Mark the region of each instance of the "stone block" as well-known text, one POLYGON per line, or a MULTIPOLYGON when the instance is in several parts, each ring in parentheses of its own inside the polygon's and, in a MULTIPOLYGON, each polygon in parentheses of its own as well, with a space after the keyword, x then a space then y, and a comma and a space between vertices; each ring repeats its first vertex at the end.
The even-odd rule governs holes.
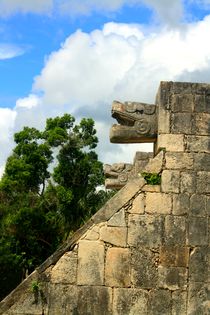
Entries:
POLYGON ((207 136, 186 136, 186 149, 187 151, 196 152, 205 152, 210 153, 210 138, 207 136))
POLYGON ((170 214, 172 210, 172 197, 170 194, 160 193, 153 193, 147 192, 146 195, 146 206, 145 210, 147 213, 154 214, 170 214))
POLYGON ((166 164, 166 168, 168 169, 172 169, 188 170, 193 169, 194 160, 193 156, 194 157, 192 153, 174 152, 168 152, 165 154, 166 164))
POLYGON ((78 256, 78 263, 77 284, 80 285, 103 285, 104 283, 104 245, 100 242, 96 241, 92 241, 83 240, 79 241, 78 256))
POLYGON ((52 269, 50 273, 50 278, 52 283, 70 284, 74 284, 76 283, 77 263, 77 255, 78 254, 73 251, 71 252, 66 252, 58 261, 52 269))
POLYGON ((132 206, 128 211, 130 212, 128 213, 139 214, 144 214, 145 210, 145 197, 144 193, 142 193, 138 195, 134 200, 132 206))
MULTIPOLYGON (((51 285, 50 294, 49 309, 49 313, 45 314, 56 315, 71 315, 82 314, 111 315, 112 313, 111 307, 112 303, 112 289, 103 287, 93 286, 63 286, 59 284, 51 285)), ((39 315, 43 313, 40 312, 39 315)))
POLYGON ((206 211, 206 196, 204 195, 193 194, 190 198, 190 215, 195 216, 205 216, 207 214, 206 211))
POLYGON ((158 134, 165 133, 165 134, 169 134, 170 132, 170 112, 159 107, 158 124, 158 134))
POLYGON ((94 226, 88 230, 86 234, 82 238, 83 240, 83 238, 87 240, 95 241, 99 239, 99 227, 96 225, 94 226))
POLYGON ((207 200, 206 205, 206 211, 208 216, 210 216, 210 196, 206 196, 207 200))
POLYGON ((121 247, 125 247, 127 244, 127 227, 113 227, 105 226, 100 228, 100 240, 105 241, 103 242, 109 243, 113 245, 121 247))
POLYGON ((172 213, 175 215, 184 215, 188 213, 189 213, 190 202, 190 198, 188 194, 186 193, 182 193, 184 194, 173 194, 173 208, 172 213))
MULTIPOLYGON (((0 314, 3 315, 33 315, 48 314, 49 308, 49 289, 47 284, 46 283, 42 283, 41 290, 42 294, 40 294, 40 289, 37 295, 36 294, 32 292, 31 287, 21 292, 20 296, 16 296, 16 300, 12 299, 12 306, 10 305, 11 306, 8 311, 4 311, 4 309, 2 313, 2 306, 0 309, 0 314)), ((57 314, 61 315, 61 313, 57 314)))
POLYGON ((192 172, 181 172, 181 178, 180 185, 181 193, 195 193, 196 189, 196 173, 192 172))
POLYGON ((206 218, 200 217, 189 217, 189 224, 188 241, 188 245, 193 246, 198 246, 207 245, 208 243, 208 222, 206 218))
POLYGON ((181 267, 167 267, 159 266, 158 269, 158 286, 161 288, 163 288, 171 290, 186 289, 187 283, 187 278, 188 272, 187 268, 181 267))
POLYGON ((210 172, 206 172, 202 171, 203 172, 198 172, 197 175, 197 192, 202 194, 205 193, 210 193, 210 172))
POLYGON ((195 119, 196 129, 196 135, 210 135, 210 114, 208 113, 201 113, 197 114, 195 119))
POLYGON ((145 246, 152 248, 153 247, 157 247, 162 244, 163 235, 164 231, 164 218, 161 216, 141 215, 131 214, 129 215, 128 230, 128 243, 129 245, 137 247, 142 245, 145 246))
POLYGON ((157 147, 160 151, 161 148, 165 148, 167 152, 168 151, 179 152, 184 152, 184 135, 178 134, 159 134, 158 137, 157 147))
POLYGON ((180 172, 178 171, 165 170, 162 172, 161 183, 161 191, 167 193, 171 193, 171 192, 175 193, 179 193, 180 179, 180 172))
POLYGON ((195 170, 200 171, 210 171, 210 154, 206 153, 198 153, 196 154, 195 155, 195 159, 194 166, 195 170))
POLYGON ((158 255, 152 251, 148 249, 144 249, 143 247, 137 250, 134 248, 132 252, 131 261, 131 280, 132 284, 134 287, 138 287, 146 289, 151 289, 156 287, 158 279, 158 271, 157 267, 158 255))
POLYGON ((168 245, 185 245, 186 243, 186 218, 182 216, 178 216, 168 215, 165 219, 165 243, 168 245))
POLYGON ((113 307, 113 314, 118 315, 143 315, 147 314, 147 312, 148 292, 146 290, 129 288, 130 289, 120 288, 116 288, 115 290, 114 288, 113 307))
POLYGON ((179 290, 175 290, 177 291, 172 292, 172 315, 186 315, 187 313, 187 292, 185 291, 179 290))
POLYGON ((160 289, 156 290, 151 290, 149 294, 148 313, 148 314, 153 315, 167 315, 171 314, 172 298, 171 292, 168 290, 163 289, 160 289))
POLYGON ((153 158, 151 158, 145 167, 142 171, 144 172, 151 173, 155 173, 159 174, 162 170, 163 163, 164 157, 164 151, 162 150, 153 158))
POLYGON ((194 99, 192 94, 188 94, 178 95, 174 94, 176 95, 172 95, 171 102, 171 108, 172 112, 176 113, 177 112, 192 112, 194 107, 194 99))
POLYGON ((190 281, 199 282, 210 282, 210 247, 206 246, 201 246, 194 248, 190 254, 189 269, 189 277, 190 281))
POLYGON ((108 226, 124 227, 126 226, 125 217, 125 211, 126 210, 122 209, 119 211, 110 218, 107 224, 108 224, 108 226))
POLYGON ((112 247, 114 248, 108 248, 106 256, 105 277, 105 284, 106 286, 117 287, 129 287, 131 283, 130 276, 130 269, 131 259, 130 250, 126 248, 127 249, 119 248, 112 247))
POLYGON ((189 113, 175 113, 171 115, 171 130, 172 134, 195 134, 194 115, 189 113))
POLYGON ((147 192, 160 192, 160 185, 145 185, 142 189, 142 191, 147 192))
POLYGON ((208 95, 196 95, 195 98, 195 112, 208 112, 209 114, 210 110, 210 96, 208 95))
POLYGON ((210 306, 210 283, 196 282, 190 282, 189 288, 188 301, 188 310, 187 314, 190 315, 207 315, 209 314, 210 306))
POLYGON ((94 223, 98 223, 109 220, 112 216, 126 204, 145 184, 145 180, 143 178, 139 177, 139 178, 131 180, 117 193, 109 200, 108 201, 95 215, 91 218, 94 223))
POLYGON ((160 264, 161 266, 170 267, 188 267, 189 257, 189 247, 183 246, 179 246, 175 245, 175 246, 170 245, 160 246, 160 264))

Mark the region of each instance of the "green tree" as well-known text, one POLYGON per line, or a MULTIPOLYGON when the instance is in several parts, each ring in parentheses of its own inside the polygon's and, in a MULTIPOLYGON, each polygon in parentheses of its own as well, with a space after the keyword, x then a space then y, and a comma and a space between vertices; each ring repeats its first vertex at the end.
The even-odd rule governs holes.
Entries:
POLYGON ((16 146, 7 161, 4 174, 0 182, 0 271, 2 287, 0 291, 0 297, 6 295, 23 278, 51 254, 65 238, 87 220, 102 204, 110 196, 105 192, 96 188, 104 182, 102 164, 98 159, 95 149, 98 141, 93 119, 82 119, 79 124, 75 124, 75 118, 68 114, 63 116, 47 119, 45 128, 42 132, 34 128, 25 127, 19 132, 14 135, 16 146))

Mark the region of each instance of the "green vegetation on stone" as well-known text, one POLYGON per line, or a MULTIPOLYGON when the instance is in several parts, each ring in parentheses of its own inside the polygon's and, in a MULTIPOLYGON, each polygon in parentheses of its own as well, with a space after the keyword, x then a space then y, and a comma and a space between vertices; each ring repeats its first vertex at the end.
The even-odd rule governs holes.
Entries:
POLYGON ((144 172, 140 174, 142 175, 141 176, 145 179, 147 184, 152 185, 160 185, 161 181, 161 175, 156 173, 148 173, 144 172))

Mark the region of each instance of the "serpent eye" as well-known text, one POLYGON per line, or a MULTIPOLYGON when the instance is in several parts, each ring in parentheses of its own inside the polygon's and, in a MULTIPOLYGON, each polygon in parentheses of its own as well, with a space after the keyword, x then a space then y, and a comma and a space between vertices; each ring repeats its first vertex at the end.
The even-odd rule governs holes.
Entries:
POLYGON ((132 103, 127 102, 126 105, 126 111, 130 113, 134 113, 136 110, 136 105, 135 104, 131 102, 132 103))

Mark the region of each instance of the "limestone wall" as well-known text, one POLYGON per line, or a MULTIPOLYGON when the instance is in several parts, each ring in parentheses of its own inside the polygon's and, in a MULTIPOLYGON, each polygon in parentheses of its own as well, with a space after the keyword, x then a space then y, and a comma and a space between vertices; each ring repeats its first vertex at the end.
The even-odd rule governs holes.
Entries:
POLYGON ((146 166, 145 171, 152 173, 161 173, 161 185, 148 185, 142 177, 129 182, 65 244, 4 300, 0 304, 0 314, 9 315, 47 315, 194 315, 205 315, 210 314, 210 151, 210 85, 183 83, 162 82, 157 95, 158 117, 158 133, 155 156, 146 166))

